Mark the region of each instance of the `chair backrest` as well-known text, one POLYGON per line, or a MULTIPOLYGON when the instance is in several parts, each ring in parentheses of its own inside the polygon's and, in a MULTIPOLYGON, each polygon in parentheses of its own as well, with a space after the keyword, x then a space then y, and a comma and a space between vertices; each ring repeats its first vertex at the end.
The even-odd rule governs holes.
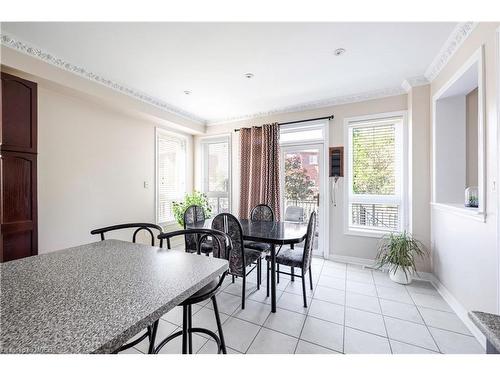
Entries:
MULTIPOLYGON (((121 224, 95 229, 90 232, 93 235, 100 234, 101 240, 105 240, 105 233, 118 230, 136 228, 136 229, 133 233, 132 242, 136 243, 137 233, 143 230, 149 233, 151 237, 151 245, 154 246, 155 244, 155 240, 156 236, 153 232, 153 230, 158 231, 160 235, 164 232, 161 227, 155 224, 149 223, 127 223, 125 224, 121 224)), ((162 241, 160 238, 160 248, 162 245, 162 241)))
MULTIPOLYGON (((229 260, 233 248, 231 238, 223 232, 213 229, 197 228, 195 229, 187 229, 160 234, 158 237, 160 241, 167 240, 168 249, 170 249, 170 238, 178 236, 193 236, 198 240, 197 247, 197 253, 200 254, 201 244, 206 240, 210 239, 213 249, 212 256, 217 258, 229 260)), ((208 296, 220 288, 228 271, 226 269, 221 276, 220 274, 219 280, 216 286, 204 294, 208 296)), ((198 298, 203 299, 203 296, 198 296, 198 298)), ((187 248, 185 252, 190 252, 187 248)))
MULTIPOLYGON (((177 236, 184 236, 191 235, 197 238, 197 253, 200 254, 201 244, 205 241, 210 240, 213 245, 214 249, 212 254, 214 257, 228 260, 233 247, 232 242, 229 236, 223 232, 214 229, 202 228, 198 228, 194 229, 187 229, 164 233, 160 234, 158 237, 160 240, 167 239, 167 248, 170 249, 170 239, 177 236)), ((187 248, 185 252, 190 252, 187 248)))
POLYGON ((285 212, 285 221, 298 222, 303 222, 304 220, 304 209, 303 207, 295 206, 287 206, 285 212))
MULTIPOLYGON (((184 221, 184 229, 192 229, 196 228, 195 224, 202 225, 205 221, 205 216, 203 208, 197 205, 190 205, 186 210, 183 217, 184 221)), ((196 234, 185 234, 185 241, 186 251, 193 252, 197 251, 198 235, 196 234)))
POLYGON ((229 270, 232 275, 243 277, 246 268, 244 252, 243 237, 243 233, 241 225, 236 217, 229 213, 220 213, 212 220, 212 228, 227 234, 232 242, 232 250, 229 259, 229 270))
POLYGON ((310 216, 309 222, 308 224, 306 237, 304 246, 303 255, 303 268, 308 269, 311 263, 312 255, 313 250, 316 237, 317 219, 317 212, 313 211, 310 216))
POLYGON ((250 215, 250 220, 253 221, 265 221, 267 222, 274 221, 274 213, 271 207, 265 204, 259 204, 253 208, 250 215))

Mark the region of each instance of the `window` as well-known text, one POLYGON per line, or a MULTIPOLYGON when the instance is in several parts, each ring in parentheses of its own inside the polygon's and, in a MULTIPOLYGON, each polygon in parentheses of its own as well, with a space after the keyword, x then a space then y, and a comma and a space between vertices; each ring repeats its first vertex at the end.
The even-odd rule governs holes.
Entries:
POLYGON ((347 143, 348 183, 347 194, 348 202, 347 209, 348 231, 367 231, 377 233, 402 230, 404 226, 403 181, 402 167, 403 163, 403 117, 382 118, 347 122, 347 143))
POLYGON ((288 125, 284 125, 280 127, 280 144, 295 143, 301 143, 315 141, 322 141, 324 138, 324 122, 319 121, 317 122, 313 122, 301 124, 288 125))
POLYGON ((203 191, 207 196, 214 215, 223 212, 230 212, 230 137, 221 137, 219 138, 207 138, 202 141, 203 185, 203 191))
POLYGON ((163 223, 173 221, 174 219, 172 211, 172 202, 183 199, 186 191, 186 138, 157 128, 156 135, 156 158, 157 172, 156 176, 157 188, 157 223, 163 223))

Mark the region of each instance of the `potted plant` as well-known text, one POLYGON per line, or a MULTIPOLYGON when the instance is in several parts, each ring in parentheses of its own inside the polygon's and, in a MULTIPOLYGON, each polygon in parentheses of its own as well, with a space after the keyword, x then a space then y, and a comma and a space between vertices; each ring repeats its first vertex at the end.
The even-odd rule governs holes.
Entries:
POLYGON ((415 261, 417 257, 422 258, 428 255, 427 250, 423 244, 417 240, 409 233, 405 231, 398 233, 392 233, 382 238, 379 244, 377 256, 378 268, 388 266, 390 279, 395 282, 401 284, 410 284, 413 279, 413 274, 417 273, 415 261))
POLYGON ((207 199, 206 195, 195 190, 192 194, 186 194, 182 202, 172 202, 172 209, 175 219, 180 226, 184 228, 184 214, 188 207, 195 205, 202 207, 206 219, 211 217, 212 210, 207 199))

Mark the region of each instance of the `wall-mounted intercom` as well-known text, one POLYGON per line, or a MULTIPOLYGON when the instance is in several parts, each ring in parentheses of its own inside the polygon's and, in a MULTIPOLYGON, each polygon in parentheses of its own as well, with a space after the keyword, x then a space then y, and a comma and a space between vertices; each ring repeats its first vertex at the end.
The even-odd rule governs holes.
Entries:
POLYGON ((341 147, 329 147, 329 177, 344 177, 344 147, 340 146, 341 147))
POLYGON ((344 147, 341 146, 337 147, 329 147, 329 176, 333 177, 330 189, 331 189, 330 193, 331 201, 335 208, 337 205, 337 198, 336 200, 337 192, 337 183, 340 177, 344 177, 344 147))

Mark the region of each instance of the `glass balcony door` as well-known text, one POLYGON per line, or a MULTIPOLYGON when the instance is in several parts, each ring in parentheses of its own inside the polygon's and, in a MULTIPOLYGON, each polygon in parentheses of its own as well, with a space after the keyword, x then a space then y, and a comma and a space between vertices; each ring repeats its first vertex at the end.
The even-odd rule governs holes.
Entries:
MULTIPOLYGON (((323 170, 324 166, 323 149, 323 144, 309 144, 305 145, 281 145, 281 164, 282 216, 285 221, 299 221, 307 223, 311 212, 316 211, 318 215, 318 224, 316 234, 315 232, 316 240, 314 246, 314 255, 323 256, 324 248, 324 236, 321 235, 324 224, 324 212, 327 211, 323 209, 324 191, 323 170)), ((298 247, 303 246, 301 243, 298 247)))

